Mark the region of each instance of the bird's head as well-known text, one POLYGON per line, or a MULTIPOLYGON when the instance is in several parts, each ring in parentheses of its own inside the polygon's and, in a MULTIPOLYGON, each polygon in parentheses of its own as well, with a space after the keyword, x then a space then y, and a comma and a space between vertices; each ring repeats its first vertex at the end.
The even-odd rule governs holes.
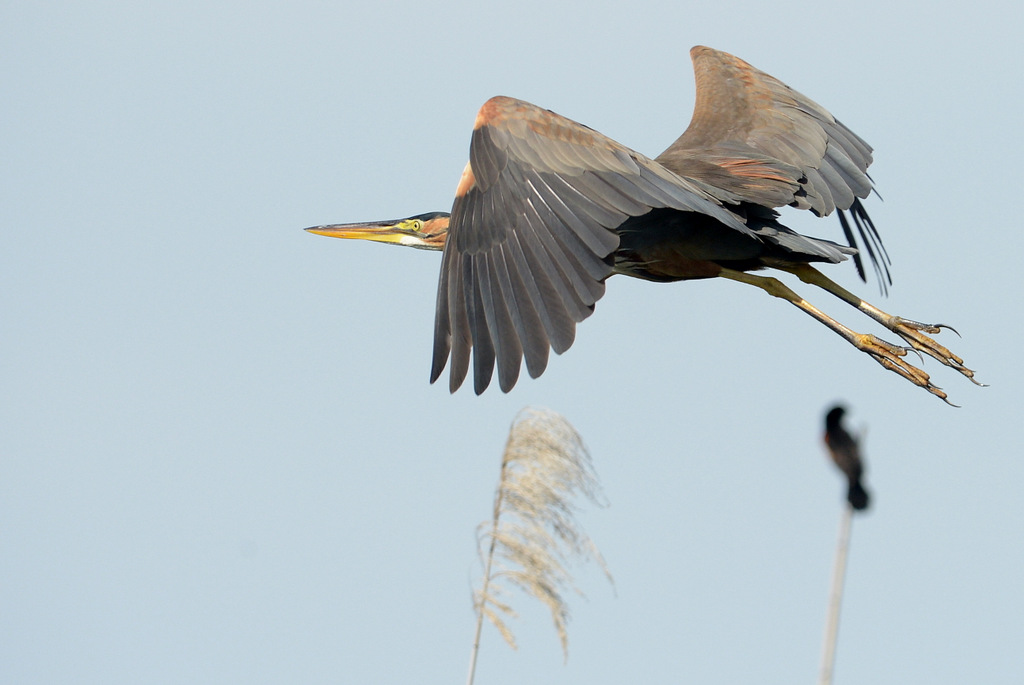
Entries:
POLYGON ((331 237, 369 240, 430 250, 443 250, 450 220, 450 214, 442 212, 432 212, 397 220, 315 226, 305 229, 310 232, 331 237))
POLYGON ((830 409, 825 418, 826 428, 827 431, 835 431, 839 427, 846 412, 845 406, 837 405, 830 409))

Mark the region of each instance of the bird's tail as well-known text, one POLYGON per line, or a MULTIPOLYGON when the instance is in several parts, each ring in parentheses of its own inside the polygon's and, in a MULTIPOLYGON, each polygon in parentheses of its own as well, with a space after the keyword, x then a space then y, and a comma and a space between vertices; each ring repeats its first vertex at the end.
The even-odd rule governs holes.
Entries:
POLYGON ((847 500, 854 510, 861 511, 867 509, 869 505, 870 498, 868 493, 861 483, 859 479, 850 481, 847 500))

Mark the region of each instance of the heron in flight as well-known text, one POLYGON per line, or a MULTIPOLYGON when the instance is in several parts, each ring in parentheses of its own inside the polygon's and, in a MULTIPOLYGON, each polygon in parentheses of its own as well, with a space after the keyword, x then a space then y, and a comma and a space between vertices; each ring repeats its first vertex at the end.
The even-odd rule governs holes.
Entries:
POLYGON ((431 382, 437 380, 450 360, 449 388, 453 393, 466 380, 472 355, 475 393, 485 391, 496 368, 501 389, 507 392, 516 384, 523 359, 531 378, 544 372, 551 349, 560 355, 573 344, 576 324, 591 315, 609 276, 617 273, 657 282, 719 277, 754 285, 800 308, 888 369, 948 402, 947 395, 905 357, 910 349, 931 357, 975 380, 961 359, 930 337, 945 326, 924 324, 887 314, 831 281, 811 264, 841 262, 852 256, 863 280, 865 254, 884 288, 889 282, 888 257, 861 201, 874 189, 866 170, 871 161, 871 147, 815 102, 732 55, 701 46, 691 50, 696 76, 696 105, 690 126, 671 146, 653 160, 563 116, 516 99, 498 96, 487 101, 476 116, 467 164, 460 179, 451 213, 435 212, 398 220, 316 226, 305 230, 333 237, 364 239, 443 252, 436 304, 431 382), (852 305, 902 339, 902 346, 853 331, 816 308, 776 278, 750 272, 768 268, 788 272, 852 305), (781 224, 775 208, 788 205, 824 216, 837 211, 849 246, 800 234, 781 224))

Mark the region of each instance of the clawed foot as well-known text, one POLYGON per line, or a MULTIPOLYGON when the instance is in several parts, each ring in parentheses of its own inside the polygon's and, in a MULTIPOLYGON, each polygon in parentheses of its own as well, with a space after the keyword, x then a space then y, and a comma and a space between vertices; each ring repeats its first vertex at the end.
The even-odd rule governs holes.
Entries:
POLYGON ((951 330, 959 335, 955 329, 947 325, 941 324, 926 324, 898 317, 892 317, 890 329, 908 343, 910 347, 919 353, 928 355, 945 365, 956 370, 979 386, 985 386, 974 378, 974 372, 965 366, 962 359, 940 344, 926 334, 937 334, 944 328, 951 330))
MULTIPOLYGON (((859 349, 867 353, 885 368, 898 374, 918 386, 923 388, 952 406, 957 406, 950 402, 946 393, 940 388, 931 382, 929 374, 907 362, 904 358, 910 349, 916 349, 916 346, 911 348, 894 345, 872 335, 868 334, 857 334, 852 342, 859 349)), ((932 340, 926 336, 921 335, 924 340, 932 340)))
POLYGON ((941 324, 926 324, 890 315, 858 297, 832 281, 808 264, 781 264, 774 267, 794 274, 804 282, 819 287, 844 301, 900 337, 908 346, 893 345, 871 334, 860 334, 837 321, 806 301, 777 279, 722 268, 718 275, 727 278, 759 287, 771 295, 788 301, 826 326, 859 349, 867 353, 881 365, 950 404, 945 392, 931 382, 929 375, 906 360, 907 353, 912 351, 922 359, 926 355, 959 372, 977 385, 985 385, 974 379, 974 371, 963 365, 963 360, 929 336, 939 334, 943 328, 955 331, 952 327, 941 324))

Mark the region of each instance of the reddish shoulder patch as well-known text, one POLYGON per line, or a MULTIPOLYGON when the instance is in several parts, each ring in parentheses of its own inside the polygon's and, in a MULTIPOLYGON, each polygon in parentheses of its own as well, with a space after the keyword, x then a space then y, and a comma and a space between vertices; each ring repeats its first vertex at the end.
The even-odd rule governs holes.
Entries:
POLYGON ((708 47, 700 45, 698 45, 691 48, 690 53, 691 59, 696 60, 697 58, 706 54, 712 54, 716 52, 716 51, 708 47))
POLYGON ((476 181, 474 173, 470 163, 467 162, 456 190, 456 197, 462 197, 472 189, 476 185, 476 181))
POLYGON ((496 96, 489 99, 479 110, 474 126, 474 131, 486 125, 493 126, 499 126, 506 120, 512 118, 529 118, 529 110, 535 109, 532 105, 511 97, 501 96, 496 96))
POLYGON ((502 96, 491 97, 480 109, 474 124, 474 131, 486 125, 493 125, 506 117, 510 98, 502 96))

